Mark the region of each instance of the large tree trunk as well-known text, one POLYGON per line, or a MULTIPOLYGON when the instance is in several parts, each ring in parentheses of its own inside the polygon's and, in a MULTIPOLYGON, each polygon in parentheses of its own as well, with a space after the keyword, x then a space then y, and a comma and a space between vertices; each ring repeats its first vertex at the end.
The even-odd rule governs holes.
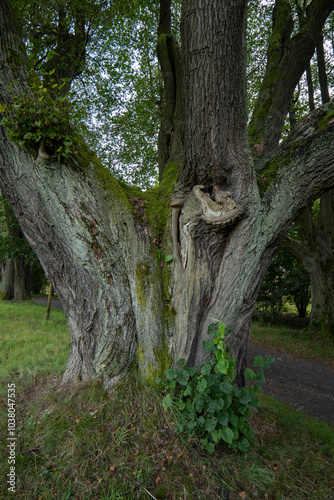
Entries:
MULTIPOLYGON (((144 193, 117 183, 77 137, 74 154, 62 161, 36 159, 37 151, 21 149, 6 138, 4 129, 0 129, 0 185, 12 207, 29 242, 37 254, 65 309, 71 335, 70 355, 63 381, 100 379, 108 388, 126 372, 135 360, 145 377, 151 378, 181 357, 198 366, 206 358, 201 346, 212 318, 219 318, 234 329, 228 343, 237 360, 238 382, 242 384, 250 321, 261 280, 282 236, 301 209, 328 187, 334 185, 334 128, 327 116, 333 107, 324 108, 310 116, 275 153, 264 161, 267 166, 275 165, 275 180, 265 185, 262 199, 248 148, 246 128, 245 61, 245 32, 246 4, 244 0, 222 2, 215 0, 183 1, 183 40, 182 66, 184 70, 184 161, 177 165, 172 161, 164 170, 164 179, 159 186, 144 193), (170 263, 164 262, 163 254, 175 257, 170 263), (175 186, 177 170, 180 176, 175 186)), ((24 60, 24 56, 14 38, 14 25, 7 0, 0 3, 0 19, 5 20, 0 32, 0 96, 3 102, 10 102, 9 81, 13 80, 11 64, 13 49, 24 60)), ((24 94, 24 71, 16 84, 24 94)))

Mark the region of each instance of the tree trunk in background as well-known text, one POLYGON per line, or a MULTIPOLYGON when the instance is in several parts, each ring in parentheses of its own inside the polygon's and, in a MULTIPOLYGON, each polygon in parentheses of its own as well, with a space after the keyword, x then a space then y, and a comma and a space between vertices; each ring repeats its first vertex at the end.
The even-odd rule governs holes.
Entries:
MULTIPOLYGON (((5 279, 2 285, 2 290, 4 294, 4 299, 9 300, 13 299, 18 300, 25 300, 31 297, 31 270, 30 265, 26 263, 24 256, 17 254, 12 257, 7 259, 5 270, 5 279)), ((6 219, 8 233, 15 243, 15 245, 20 246, 20 240, 25 241, 24 236, 21 230, 13 212, 9 204, 6 201, 4 204, 6 219)))
MULTIPOLYGON (((213 317, 233 327, 228 344, 237 360, 238 383, 242 385, 250 322, 261 280, 281 239, 296 216, 313 199, 334 183, 334 127, 326 117, 331 107, 318 110, 295 128, 293 134, 269 157, 262 159, 266 165, 275 165, 275 177, 260 196, 256 173, 249 153, 246 128, 245 47, 246 1, 184 0, 182 9, 183 127, 184 136, 182 161, 169 161, 159 186, 146 192, 118 183, 78 138, 74 136, 76 152, 60 162, 36 160, 36 152, 21 148, 7 140, 4 129, 0 129, 0 184, 29 242, 35 251, 64 306, 71 336, 70 354, 63 382, 100 380, 109 388, 136 363, 144 377, 153 380, 181 357, 197 367, 207 358, 201 346, 213 317), (166 263, 165 255, 173 255, 173 261, 166 263)), ((0 102, 10 103, 9 82, 15 81, 15 91, 26 92, 24 69, 14 81, 11 65, 13 50, 24 67, 25 56, 20 47, 8 1, 0 3, 0 102)), ((21 71, 18 63, 13 70, 21 71)))
POLYGON ((171 162, 180 162, 182 159, 182 128, 183 124, 182 81, 182 77, 181 58, 179 48, 176 39, 171 33, 171 0, 160 0, 160 18, 158 30, 157 55, 160 64, 164 82, 164 112, 158 138, 159 181, 163 181, 163 173, 166 165, 171 162))
POLYGON ((320 198, 320 207, 318 215, 314 217, 313 212, 311 208, 306 209, 296 221, 296 225, 299 233, 300 241, 288 240, 283 243, 282 247, 294 255, 302 261, 310 274, 311 282, 312 305, 311 316, 311 327, 324 333, 330 333, 334 336, 334 265, 333 261, 334 241, 334 191, 330 190, 320 198))
POLYGON ((14 297, 14 258, 10 258, 6 260, 5 267, 2 277, 1 288, 1 298, 4 300, 12 300, 14 297))
POLYGON ((315 107, 314 98, 314 89, 312 75, 310 62, 309 62, 306 67, 307 80, 308 88, 309 108, 310 112, 314 111, 315 107))
POLYGON ((330 97, 328 87, 328 82, 326 69, 325 58, 323 43, 323 37, 321 36, 319 41, 316 46, 317 50, 317 58, 318 68, 319 80, 321 92, 322 103, 324 104, 330 101, 330 97))

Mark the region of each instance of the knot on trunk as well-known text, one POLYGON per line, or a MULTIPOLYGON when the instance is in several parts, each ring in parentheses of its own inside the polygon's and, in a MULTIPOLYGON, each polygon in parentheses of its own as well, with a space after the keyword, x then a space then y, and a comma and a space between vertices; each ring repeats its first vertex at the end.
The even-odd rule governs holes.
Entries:
POLYGON ((214 186, 213 191, 213 199, 206 193, 201 190, 205 187, 202 185, 197 185, 192 189, 195 195, 201 203, 203 213, 200 217, 207 222, 213 224, 218 224, 222 227, 234 225, 240 218, 242 216, 243 210, 241 206, 232 199, 232 192, 220 190, 218 186, 214 186))

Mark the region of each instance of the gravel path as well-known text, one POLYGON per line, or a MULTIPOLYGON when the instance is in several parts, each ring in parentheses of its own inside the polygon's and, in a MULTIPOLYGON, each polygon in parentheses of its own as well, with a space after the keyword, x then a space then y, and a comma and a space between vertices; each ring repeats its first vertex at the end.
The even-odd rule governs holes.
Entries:
MULTIPOLYGON (((251 342, 248 351, 247 362, 247 366, 253 368, 252 360, 258 355, 264 356, 269 355, 275 357, 276 361, 266 373, 266 381, 263 385, 263 393, 303 411, 309 415, 334 424, 334 370, 331 366, 306 358, 299 358, 280 351, 257 344, 251 342)), ((52 298, 52 308, 63 309, 59 299, 52 298)), ((47 305, 47 298, 34 297, 33 301, 39 304, 47 305)))
POLYGON ((303 411, 309 415, 334 424, 334 370, 331 366, 306 358, 296 357, 280 351, 257 344, 251 343, 248 350, 247 362, 247 366, 253 368, 252 360, 258 355, 264 356, 269 355, 275 357, 276 361, 271 366, 269 370, 265 372, 266 380, 263 386, 263 393, 303 411))

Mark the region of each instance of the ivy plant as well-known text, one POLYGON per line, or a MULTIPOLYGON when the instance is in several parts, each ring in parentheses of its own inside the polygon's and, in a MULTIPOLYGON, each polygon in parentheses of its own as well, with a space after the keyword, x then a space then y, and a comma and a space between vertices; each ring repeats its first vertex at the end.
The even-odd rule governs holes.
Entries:
POLYGON ((211 454, 219 442, 224 442, 235 451, 239 450, 246 451, 250 446, 250 439, 254 434, 249 422, 252 407, 259 407, 258 394, 262 388, 255 383, 264 381, 264 371, 274 362, 274 358, 257 356, 254 360, 254 370, 247 368, 244 376, 251 381, 250 387, 239 388, 235 382, 236 375, 235 366, 236 362, 235 358, 231 357, 225 343, 225 336, 231 333, 231 329, 218 320, 213 320, 216 321, 209 326, 208 333, 212 337, 202 343, 205 352, 214 354, 212 359, 200 367, 199 371, 194 367, 186 366, 184 358, 177 362, 178 369, 171 368, 167 371, 165 381, 157 377, 156 383, 163 383, 167 393, 162 403, 165 410, 172 409, 179 417, 177 431, 190 436, 198 436, 201 440, 201 446, 211 454))
POLYGON ((37 79, 30 87, 30 93, 15 96, 13 104, 1 107, 0 112, 4 114, 0 124, 4 126, 8 132, 8 138, 22 147, 38 147, 42 146, 53 157, 58 157, 58 161, 68 156, 73 149, 73 140, 69 120, 68 103, 67 98, 61 95, 61 89, 66 82, 59 84, 51 82, 50 86, 46 87, 37 79))

